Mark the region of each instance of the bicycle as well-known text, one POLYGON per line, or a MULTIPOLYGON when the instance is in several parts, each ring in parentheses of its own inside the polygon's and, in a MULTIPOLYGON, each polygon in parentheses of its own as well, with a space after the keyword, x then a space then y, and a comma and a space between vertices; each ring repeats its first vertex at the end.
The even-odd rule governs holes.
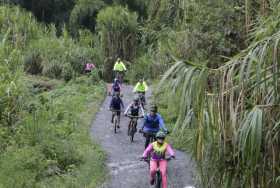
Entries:
MULTIPOLYGON (((158 165, 158 169, 157 167, 156 173, 154 187, 157 188, 161 188, 162 186, 162 178, 159 167, 159 163, 158 165)), ((150 160, 152 159, 148 158, 145 159, 142 158, 139 160, 147 162, 149 167, 150 170, 150 160)), ((164 159, 168 161, 168 162, 173 159, 175 159, 170 156, 164 159)))
POLYGON ((141 104, 144 109, 145 102, 146 104, 145 97, 145 93, 141 92, 136 93, 138 94, 138 98, 140 103, 141 103, 141 104))
POLYGON ((124 71, 115 71, 115 78, 119 79, 121 84, 123 83, 124 71))
POLYGON ((118 129, 120 125, 120 113, 117 113, 122 111, 120 110, 116 110, 110 109, 111 112, 112 110, 112 116, 114 128, 114 132, 116 135, 117 131, 117 127, 118 129))
MULTIPOLYGON (((148 146, 148 145, 156 141, 156 133, 158 132, 144 132, 144 131, 140 129, 139 132, 139 133, 143 134, 146 139, 145 146, 145 150, 148 146), (148 139, 148 143, 147 141, 148 139)), ((166 133, 167 135, 170 134, 170 131, 167 130, 166 133)))
POLYGON ((129 137, 130 135, 130 141, 133 142, 134 136, 137 131, 137 121, 139 118, 143 118, 143 116, 139 116, 125 115, 130 118, 130 121, 128 125, 128 131, 127 133, 129 137))

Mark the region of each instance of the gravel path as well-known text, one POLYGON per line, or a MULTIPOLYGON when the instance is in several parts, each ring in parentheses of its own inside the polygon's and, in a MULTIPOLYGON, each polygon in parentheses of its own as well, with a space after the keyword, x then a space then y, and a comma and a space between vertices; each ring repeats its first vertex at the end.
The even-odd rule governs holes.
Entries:
MULTIPOLYGON (((114 134, 112 125, 110 121, 111 113, 108 109, 111 97, 107 97, 96 116, 96 118, 92 125, 91 132, 92 136, 97 142, 101 144, 107 155, 107 166, 110 173, 110 180, 104 184, 101 188, 150 188, 148 176, 148 165, 144 162, 139 161, 139 157, 142 155, 144 147, 144 139, 141 135, 137 133, 134 139, 134 143, 130 143, 129 138, 127 135, 127 127, 129 119, 121 115, 121 127, 116 135, 114 134)), ((169 188, 185 188, 194 186, 193 168, 192 162, 189 155, 188 157, 184 152, 176 151, 176 160, 170 161, 168 166, 168 180, 169 188)), ((124 96, 123 100, 126 107, 133 99, 132 86, 124 86, 122 92, 124 96)), ((140 119, 138 124, 142 123, 140 119)))

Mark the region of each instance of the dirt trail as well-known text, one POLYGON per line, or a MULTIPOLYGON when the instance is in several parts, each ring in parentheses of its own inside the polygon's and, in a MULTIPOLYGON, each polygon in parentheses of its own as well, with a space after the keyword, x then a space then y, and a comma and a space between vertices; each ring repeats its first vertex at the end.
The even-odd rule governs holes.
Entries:
MULTIPOLYGON (((113 132, 113 127, 110 121, 111 114, 108 110, 110 99, 110 97, 107 97, 96 116, 96 118, 92 126, 91 133, 94 139, 101 144, 107 155, 107 165, 111 178, 102 188, 147 188, 151 187, 148 180, 148 167, 146 163, 139 161, 139 160, 144 148, 144 138, 138 132, 135 136, 135 142, 131 144, 127 135, 127 129, 128 119, 122 115, 121 120, 121 127, 116 135, 113 132)), ((183 188, 194 185, 193 169, 190 157, 179 151, 176 151, 176 160, 170 161, 168 169, 168 180, 169 188, 183 188)), ((124 95, 123 100, 126 107, 133 99, 132 86, 124 86, 123 91, 122 91, 124 95)), ((142 125, 142 120, 137 123, 142 125)))

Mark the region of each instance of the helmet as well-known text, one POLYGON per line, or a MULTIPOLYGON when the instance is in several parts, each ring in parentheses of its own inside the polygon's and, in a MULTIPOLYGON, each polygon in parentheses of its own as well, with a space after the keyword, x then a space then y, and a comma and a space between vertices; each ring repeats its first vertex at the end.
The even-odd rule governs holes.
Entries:
POLYGON ((158 109, 156 105, 152 105, 150 109, 151 112, 153 112, 157 113, 158 109))
POLYGON ((166 135, 163 131, 159 131, 158 133, 157 131, 156 138, 160 138, 164 139, 166 136, 166 135))

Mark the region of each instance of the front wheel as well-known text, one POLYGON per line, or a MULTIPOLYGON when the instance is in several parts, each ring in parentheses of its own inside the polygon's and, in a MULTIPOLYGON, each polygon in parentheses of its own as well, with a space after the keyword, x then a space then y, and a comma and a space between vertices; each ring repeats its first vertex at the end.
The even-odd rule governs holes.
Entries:
POLYGON ((130 127, 130 134, 129 132, 130 137, 130 141, 133 142, 135 133, 136 131, 136 123, 135 122, 131 122, 130 127))
POLYGON ((161 178, 161 174, 159 170, 158 170, 156 174, 156 178, 155 187, 157 188, 161 188, 162 179, 161 178))
POLYGON ((130 136, 131 124, 133 122, 130 121, 128 125, 128 128, 127 135, 130 136))
POLYGON ((115 135, 117 132, 118 120, 117 116, 114 116, 114 131, 115 135))

